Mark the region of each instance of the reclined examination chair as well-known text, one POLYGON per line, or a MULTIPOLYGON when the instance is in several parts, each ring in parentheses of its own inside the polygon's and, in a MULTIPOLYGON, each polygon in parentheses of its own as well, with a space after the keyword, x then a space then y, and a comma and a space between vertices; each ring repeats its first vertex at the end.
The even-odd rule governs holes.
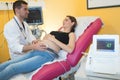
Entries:
POLYGON ((94 34, 98 34, 97 33, 100 29, 102 25, 102 23, 101 19, 97 17, 94 21, 89 24, 85 30, 82 35, 80 35, 76 41, 76 45, 74 51, 72 53, 68 53, 67 58, 65 60, 59 61, 53 62, 55 63, 45 65, 40 69, 36 72, 35 73, 32 77, 31 79, 34 80, 52 80, 71 70, 71 68, 75 67, 78 63, 82 56, 83 55, 82 52, 86 52, 85 51, 88 47, 92 41, 92 38, 94 34))

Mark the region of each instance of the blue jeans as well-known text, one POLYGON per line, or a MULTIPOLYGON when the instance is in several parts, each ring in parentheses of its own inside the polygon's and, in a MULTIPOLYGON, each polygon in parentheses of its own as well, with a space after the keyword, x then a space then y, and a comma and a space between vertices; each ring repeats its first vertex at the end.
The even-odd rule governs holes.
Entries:
POLYGON ((27 73, 35 70, 41 66, 43 64, 47 62, 52 61, 55 59, 55 55, 50 53, 51 52, 43 51, 33 51, 31 52, 26 54, 22 57, 16 58, 18 59, 8 61, 4 63, 0 64, 0 80, 7 80, 13 76, 17 74, 23 73, 27 73))

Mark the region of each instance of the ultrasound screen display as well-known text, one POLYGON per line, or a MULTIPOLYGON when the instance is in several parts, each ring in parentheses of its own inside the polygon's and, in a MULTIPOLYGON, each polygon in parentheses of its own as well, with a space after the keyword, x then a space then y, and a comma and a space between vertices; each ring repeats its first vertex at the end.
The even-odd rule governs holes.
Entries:
POLYGON ((29 8, 29 11, 28 18, 24 20, 29 24, 34 24, 32 25, 37 24, 43 24, 43 19, 42 12, 42 8, 40 7, 31 7, 33 8, 29 8))
POLYGON ((105 51, 112 52, 110 51, 114 52, 115 50, 114 51, 115 47, 115 43, 114 39, 98 39, 97 42, 97 50, 100 51, 105 51))

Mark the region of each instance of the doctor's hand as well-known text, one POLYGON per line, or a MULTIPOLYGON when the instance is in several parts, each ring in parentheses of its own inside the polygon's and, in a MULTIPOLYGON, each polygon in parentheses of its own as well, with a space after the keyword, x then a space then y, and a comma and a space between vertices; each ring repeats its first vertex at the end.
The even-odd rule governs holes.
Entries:
POLYGON ((37 42, 36 42, 32 44, 28 45, 24 45, 23 48, 22 52, 26 52, 32 50, 36 50, 43 51, 47 49, 46 45, 39 41, 37 42))
POLYGON ((34 40, 33 39, 32 44, 35 44, 39 42, 41 40, 34 40))
POLYGON ((33 49, 36 50, 43 51, 47 49, 46 45, 44 43, 40 42, 39 42, 35 44, 31 44, 33 45, 33 49))

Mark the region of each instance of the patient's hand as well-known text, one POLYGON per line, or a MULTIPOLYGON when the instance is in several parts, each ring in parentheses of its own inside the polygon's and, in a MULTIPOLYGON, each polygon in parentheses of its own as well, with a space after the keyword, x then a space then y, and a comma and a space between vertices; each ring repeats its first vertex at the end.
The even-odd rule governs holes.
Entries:
POLYGON ((37 43, 32 45, 34 45, 34 50, 38 50, 43 51, 47 49, 46 45, 44 43, 40 42, 37 43))
POLYGON ((49 34, 48 34, 42 39, 53 41, 55 40, 55 37, 53 35, 49 34))
POLYGON ((48 35, 44 35, 46 36, 42 39, 49 40, 49 37, 50 39, 52 35, 50 34, 46 34, 48 35))
POLYGON ((39 40, 34 40, 33 39, 32 44, 35 44, 39 42, 39 40))

